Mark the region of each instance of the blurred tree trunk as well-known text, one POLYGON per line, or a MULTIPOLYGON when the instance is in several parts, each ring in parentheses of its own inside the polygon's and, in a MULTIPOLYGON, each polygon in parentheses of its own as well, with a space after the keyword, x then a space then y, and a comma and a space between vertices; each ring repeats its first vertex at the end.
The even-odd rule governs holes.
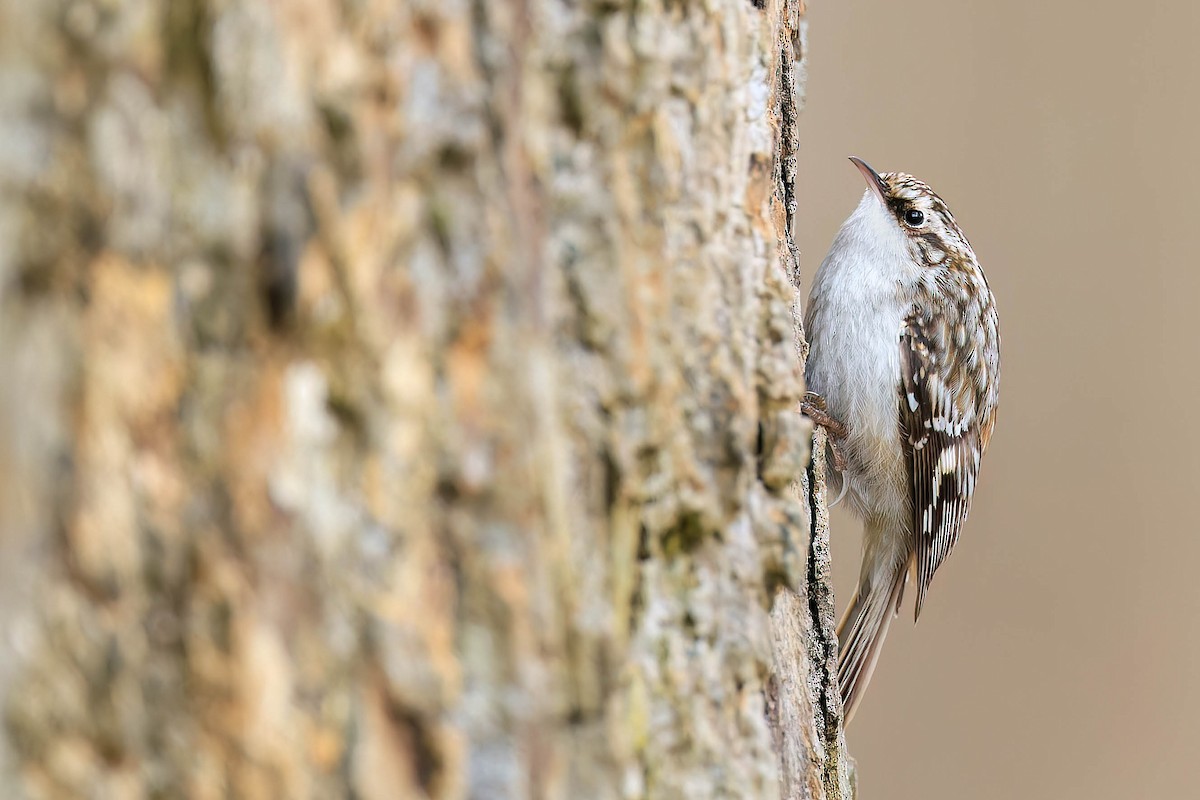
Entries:
POLYGON ((806 476, 808 429, 795 409, 802 387, 792 220, 803 10, 800 0, 721 2, 383 0, 0 0, 0 640, 5 797, 846 798, 849 788, 836 698, 819 459, 806 476))

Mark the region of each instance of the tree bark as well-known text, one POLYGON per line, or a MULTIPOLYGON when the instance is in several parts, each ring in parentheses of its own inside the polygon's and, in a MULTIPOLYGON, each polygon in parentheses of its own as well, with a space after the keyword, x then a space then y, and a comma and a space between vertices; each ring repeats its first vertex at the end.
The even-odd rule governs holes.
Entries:
POLYGON ((837 697, 822 458, 809 459, 809 428, 797 411, 803 377, 794 222, 796 126, 803 80, 803 2, 355 0, 0 0, 0 607, 6 797, 847 798, 851 792, 837 697))

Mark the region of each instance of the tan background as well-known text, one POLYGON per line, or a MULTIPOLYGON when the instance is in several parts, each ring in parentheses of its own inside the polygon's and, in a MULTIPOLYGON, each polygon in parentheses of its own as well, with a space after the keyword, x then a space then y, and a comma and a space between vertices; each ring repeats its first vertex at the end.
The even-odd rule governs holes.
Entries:
MULTIPOLYGON (((1004 367, 1000 419, 971 517, 957 550, 938 575, 919 627, 912 628, 910 606, 898 622, 866 700, 848 734, 866 799, 1200 797, 1200 388, 1196 304, 1200 298, 1197 143, 1200 139, 1200 15, 1195 4, 932 2, 816 2, 810 4, 810 79, 802 123, 800 240, 808 279, 864 187, 845 156, 857 154, 881 170, 902 169, 928 181, 950 204, 984 264, 1001 310, 1004 367)), ((842 603, 858 567, 858 524, 844 512, 835 518, 835 562, 842 603)))

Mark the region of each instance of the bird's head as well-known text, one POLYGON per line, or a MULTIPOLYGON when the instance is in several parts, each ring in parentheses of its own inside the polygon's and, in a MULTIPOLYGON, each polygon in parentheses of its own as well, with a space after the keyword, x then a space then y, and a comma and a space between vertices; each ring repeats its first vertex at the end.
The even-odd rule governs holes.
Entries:
POLYGON ((896 172, 878 173, 864 161, 856 157, 849 158, 866 179, 868 189, 855 213, 863 223, 875 229, 882 241, 905 250, 914 262, 925 267, 942 267, 953 268, 975 263, 975 255, 945 202, 926 184, 906 173, 896 172))

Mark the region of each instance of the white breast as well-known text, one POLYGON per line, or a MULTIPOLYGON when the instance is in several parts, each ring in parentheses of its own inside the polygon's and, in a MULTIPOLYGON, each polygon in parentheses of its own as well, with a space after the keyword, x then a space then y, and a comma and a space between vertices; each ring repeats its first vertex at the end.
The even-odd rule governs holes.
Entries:
POLYGON ((851 434, 847 443, 847 491, 852 504, 863 516, 908 517, 907 475, 898 426, 899 336, 903 319, 911 305, 912 287, 920 276, 920 268, 909 255, 906 238, 882 204, 869 191, 842 227, 816 276, 808 306, 806 330, 811 345, 805 373, 809 389, 825 397, 830 412, 848 425, 851 434))

